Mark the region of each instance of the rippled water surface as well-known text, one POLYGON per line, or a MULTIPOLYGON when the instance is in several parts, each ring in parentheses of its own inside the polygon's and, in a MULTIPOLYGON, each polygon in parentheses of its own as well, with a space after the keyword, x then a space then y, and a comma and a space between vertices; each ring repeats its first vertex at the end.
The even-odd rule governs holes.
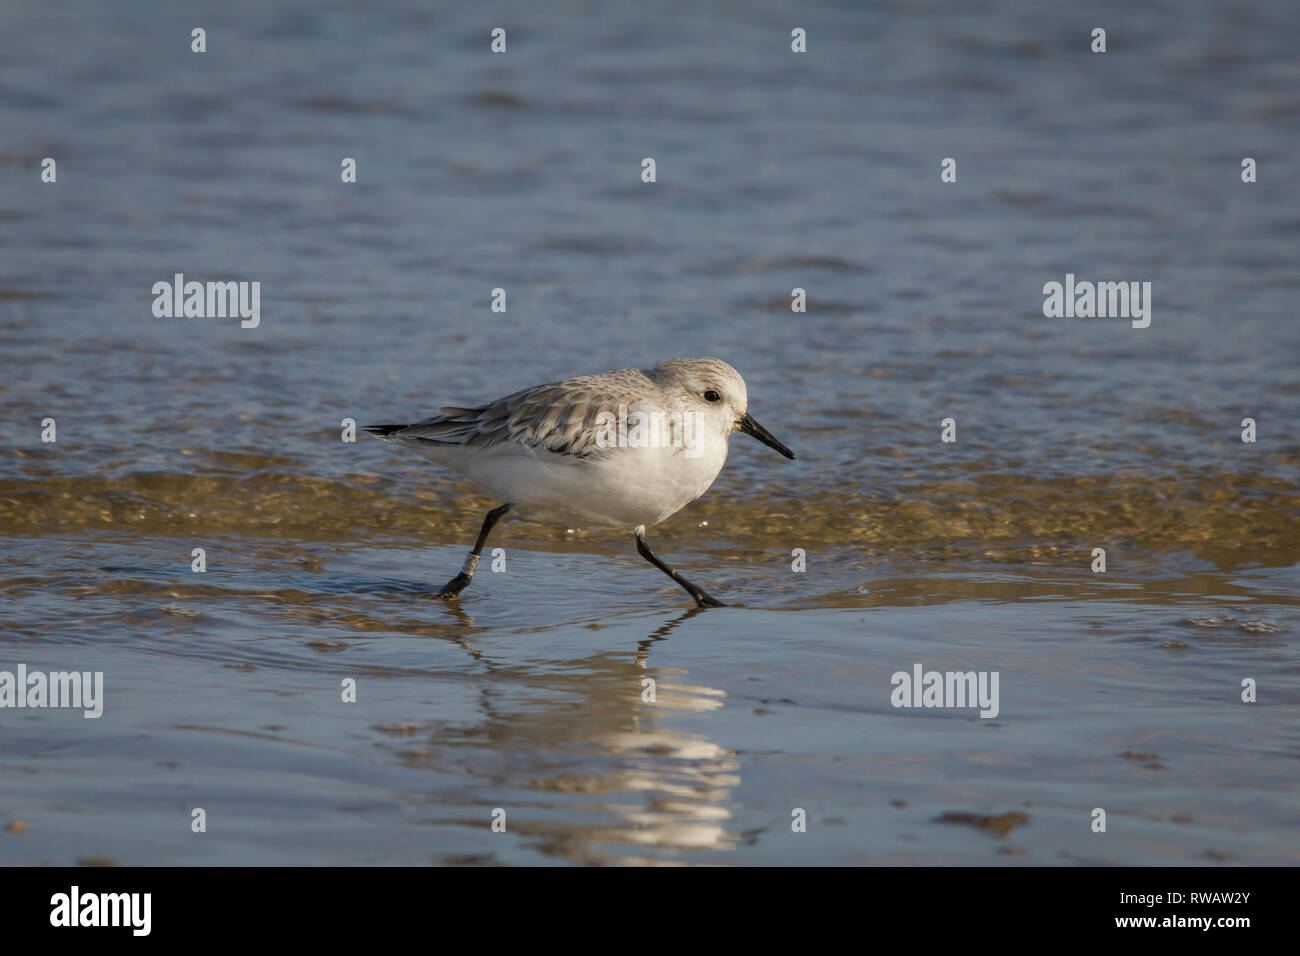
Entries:
POLYGON ((15 0, 0 12, 0 668, 104 671, 105 714, 0 709, 0 863, 494 863, 1300 863, 1300 674, 1296 654, 1300 540, 1300 399, 1297 7, 1103 3, 1073 12, 1028 3, 742 6, 392 3, 57 4, 15 0), (713 490, 650 533, 661 555, 734 607, 703 612, 636 555, 630 536, 503 520, 490 543, 506 550, 504 574, 483 569, 457 605, 429 597, 458 568, 490 502, 458 477, 374 440, 340 441, 340 423, 414 419, 553 379, 678 356, 718 355, 746 375, 753 415, 799 454, 791 463, 742 435, 713 490), (1000 714, 892 708, 890 676, 913 667, 1000 673, 1000 714), (1044 319, 1042 285, 1065 277, 1152 282, 1152 321, 1044 319), (154 318, 151 287, 179 272, 191 280, 259 280, 262 321, 154 318), (1095 25, 1107 25, 1110 53, 1087 51, 1095 25), (508 53, 487 52, 493 26, 508 29, 508 53), (808 54, 789 52, 792 27, 808 30, 808 54), (343 156, 357 158, 358 183, 339 183, 343 156), (189 52, 192 27, 207 28, 208 53, 189 52), (1241 157, 1257 159, 1258 183, 1240 182, 1241 157), (939 182, 942 158, 957 158, 958 182, 939 182), (39 181, 45 156, 58 159, 57 184, 39 181), (808 313, 790 313, 792 288, 807 290, 808 313), (190 833, 193 808, 207 810, 208 832, 190 833), (657 183, 639 180, 645 156, 657 159, 657 183), (489 311, 495 287, 507 289, 508 312, 489 311), (1258 703, 1240 702, 1242 679, 1258 683, 1258 703))

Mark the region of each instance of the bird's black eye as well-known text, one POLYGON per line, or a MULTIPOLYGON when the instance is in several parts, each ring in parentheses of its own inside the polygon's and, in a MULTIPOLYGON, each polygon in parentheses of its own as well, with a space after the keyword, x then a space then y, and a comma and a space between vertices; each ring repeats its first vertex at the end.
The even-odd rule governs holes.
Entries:
POLYGON ((718 402, 721 398, 720 394, 715 390, 710 389, 703 393, 703 397, 710 402, 718 402))

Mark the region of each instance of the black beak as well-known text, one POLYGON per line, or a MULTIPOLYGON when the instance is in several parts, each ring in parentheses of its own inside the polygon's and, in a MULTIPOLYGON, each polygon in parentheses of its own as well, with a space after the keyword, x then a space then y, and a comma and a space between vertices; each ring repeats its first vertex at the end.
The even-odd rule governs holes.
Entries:
POLYGON ((791 460, 795 460, 795 454, 773 436, 747 413, 738 422, 739 429, 791 460))

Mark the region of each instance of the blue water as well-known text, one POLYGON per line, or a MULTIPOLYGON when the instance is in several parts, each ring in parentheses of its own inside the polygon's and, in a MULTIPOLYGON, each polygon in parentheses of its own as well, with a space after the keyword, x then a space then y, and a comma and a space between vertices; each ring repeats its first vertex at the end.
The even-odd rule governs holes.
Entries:
POLYGON ((0 668, 104 671, 105 714, 0 709, 0 862, 145 864, 544 863, 1253 864, 1298 863, 1296 601, 1300 562, 1298 403, 1297 7, 1192 3, 853 5, 350 4, 10 3, 0 17, 0 668), (503 521, 492 540, 509 558, 450 607, 427 594, 457 570, 489 503, 459 478, 369 439, 340 442, 341 423, 412 419, 544 381, 678 356, 718 355, 742 370, 755 416, 800 456, 792 464, 741 435, 711 493, 650 532, 660 554, 735 608, 692 614, 685 595, 636 556, 630 537, 503 521), (1000 715, 892 708, 890 675, 913 667, 1000 672, 1000 715), (1042 286, 1066 277, 1152 283, 1152 322, 1044 318, 1042 286), (261 282, 261 321, 154 317, 152 286, 173 278, 261 282), (1089 52, 1093 27, 1108 29, 1108 53, 1089 52), (793 27, 807 29, 808 53, 789 51, 793 27), (488 51, 495 26, 507 29, 507 53, 488 51), (207 29, 207 53, 189 51, 193 27, 207 29), (342 158, 357 159, 358 182, 340 182, 342 158), (57 183, 41 183, 42 158, 57 159, 57 183), (807 291, 808 312, 789 311, 793 288, 807 291), (1240 701, 1242 679, 1258 682, 1257 703, 1240 701), (1258 182, 1240 181, 1245 156, 1257 160, 1258 182), (946 417, 957 420, 957 443, 938 440, 946 417), (939 181, 944 158, 957 160, 957 182, 939 181))

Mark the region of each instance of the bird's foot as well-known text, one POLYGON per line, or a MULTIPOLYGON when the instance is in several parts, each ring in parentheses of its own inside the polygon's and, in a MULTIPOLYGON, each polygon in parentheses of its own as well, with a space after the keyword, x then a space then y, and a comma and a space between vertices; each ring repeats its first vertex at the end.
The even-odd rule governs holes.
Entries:
POLYGON ((471 578, 463 573, 460 573, 445 585, 435 596, 439 599, 457 598, 461 591, 470 584, 471 578))

